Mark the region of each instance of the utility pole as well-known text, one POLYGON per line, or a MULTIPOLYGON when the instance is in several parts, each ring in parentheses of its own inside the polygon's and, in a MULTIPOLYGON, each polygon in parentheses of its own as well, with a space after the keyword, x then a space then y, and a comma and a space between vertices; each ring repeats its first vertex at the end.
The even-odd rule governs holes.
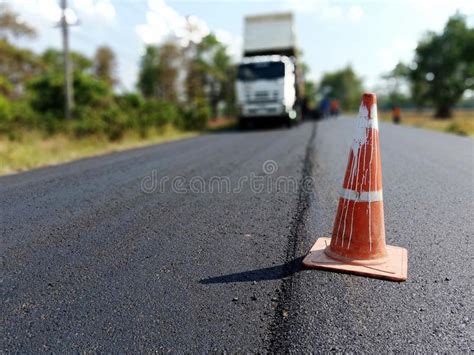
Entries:
POLYGON ((72 63, 70 62, 69 49, 69 26, 66 19, 67 0, 61 0, 61 4, 62 14, 60 25, 62 34, 63 50, 64 72, 64 80, 65 102, 65 116, 67 120, 72 119, 72 110, 74 106, 73 86, 72 79, 72 63))

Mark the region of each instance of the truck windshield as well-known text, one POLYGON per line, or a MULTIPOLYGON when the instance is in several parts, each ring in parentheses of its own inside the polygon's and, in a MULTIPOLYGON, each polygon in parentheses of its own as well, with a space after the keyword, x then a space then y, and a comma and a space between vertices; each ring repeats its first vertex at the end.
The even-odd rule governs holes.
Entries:
POLYGON ((241 64, 238 69, 238 79, 242 81, 267 80, 281 78, 284 76, 285 67, 283 62, 262 62, 260 63, 255 63, 241 64))

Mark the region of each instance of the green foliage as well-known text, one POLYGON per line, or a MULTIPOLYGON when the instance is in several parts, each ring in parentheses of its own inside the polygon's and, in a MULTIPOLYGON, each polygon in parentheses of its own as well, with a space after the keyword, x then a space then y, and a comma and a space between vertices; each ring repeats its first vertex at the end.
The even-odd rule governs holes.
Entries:
POLYGON ((98 111, 88 107, 81 110, 80 117, 73 122, 73 131, 76 137, 81 137, 89 135, 105 135, 110 140, 119 140, 130 126, 130 122, 126 114, 116 106, 114 105, 98 111))
POLYGON ((145 53, 141 60, 139 76, 137 86, 143 96, 148 98, 152 97, 156 95, 156 91, 157 82, 159 79, 161 71, 159 64, 158 48, 154 46, 146 46, 145 53))
POLYGON ((82 119, 74 121, 72 126, 75 137, 80 138, 91 135, 97 135, 103 133, 105 128, 102 121, 100 117, 96 117, 98 116, 91 111, 89 114, 84 116, 82 119))
POLYGON ((94 73, 96 77, 112 86, 113 86, 117 83, 116 74, 116 61, 115 54, 111 48, 104 45, 97 48, 94 57, 94 73))
MULTIPOLYGON (((0 134, 7 134, 11 139, 15 138, 19 135, 19 131, 24 128, 29 128, 27 129, 38 127, 43 123, 31 108, 29 104, 26 100, 18 100, 12 101, 1 95, 0 96, 0 134)), ((46 128, 44 125, 42 128, 46 128)))
POLYGON ((141 135, 145 135, 145 133, 149 128, 154 127, 160 128, 164 126, 166 122, 166 117, 162 111, 161 103, 157 101, 153 100, 148 100, 143 106, 135 120, 139 131, 141 135))
POLYGON ((142 137, 146 137, 148 133, 151 129, 162 130, 167 124, 178 125, 180 114, 178 107, 168 102, 153 100, 144 100, 139 96, 132 94, 125 95, 116 97, 115 102, 106 108, 99 110, 95 110, 89 107, 80 110, 77 118, 73 123, 73 131, 76 137, 80 137, 97 134, 106 136, 111 140, 119 140, 127 130, 136 130, 142 137))
POLYGON ((18 14, 14 13, 6 4, 0 4, 0 36, 5 38, 10 35, 16 38, 23 36, 28 37, 36 37, 36 31, 34 28, 22 21, 18 14))
POLYGON ((147 46, 141 61, 137 87, 145 98, 153 98, 176 103, 178 99, 177 87, 179 87, 177 66, 184 65, 186 76, 184 84, 185 94, 184 107, 194 107, 185 110, 188 119, 182 119, 180 125, 197 127, 203 124, 196 122, 208 120, 195 117, 206 117, 209 109, 213 118, 219 114, 218 107, 223 107, 222 114, 231 114, 235 112, 235 98, 234 85, 236 74, 236 69, 232 64, 226 48, 213 34, 209 34, 198 44, 192 42, 185 48, 178 48, 174 43, 165 43, 160 46, 147 46), (204 114, 189 114, 195 107, 199 107, 198 111, 207 112, 204 114), (194 122, 184 124, 185 120, 194 122))
POLYGON ((0 95, 9 96, 12 94, 14 88, 13 87, 12 83, 5 77, 1 75, 0 76, 0 95))
POLYGON ((125 114, 120 110, 116 107, 112 106, 100 112, 100 117, 103 123, 106 128, 104 132, 109 139, 110 140, 119 140, 123 135, 127 128, 129 128, 129 122, 126 114, 125 114))
POLYGON ((118 105, 121 110, 125 111, 129 111, 138 110, 144 105, 145 101, 142 96, 139 95, 135 93, 124 93, 126 94, 116 96, 115 101, 118 105))
POLYGON ((457 134, 463 136, 468 136, 469 134, 469 130, 464 127, 468 125, 463 126, 462 123, 458 122, 453 122, 449 124, 450 125, 446 128, 446 132, 451 133, 457 134))
MULTIPOLYGON (((41 56, 41 61, 48 71, 59 73, 63 71, 63 64, 64 60, 63 56, 63 52, 52 48, 48 48, 41 56)), ((80 53, 75 51, 70 51, 70 58, 73 68, 75 72, 81 72, 88 71, 92 68, 93 64, 92 60, 80 53)))
POLYGON ((305 81, 304 84, 304 88, 305 96, 307 99, 307 105, 314 108, 317 104, 318 98, 317 84, 313 81, 305 81))
POLYGON ((188 130, 202 130, 206 128, 208 120, 211 116, 211 110, 205 99, 196 99, 189 107, 184 110, 182 118, 178 125, 181 129, 188 130))
MULTIPOLYGON (((18 48, 4 39, 0 39, 0 74, 11 88, 17 87, 22 88, 24 84, 32 77, 40 72, 41 66, 40 60, 34 53, 27 49, 18 48)), ((9 93, 13 93, 12 89, 9 93)))
POLYGON ((452 108, 461 98, 465 90, 474 88, 474 28, 468 28, 464 16, 457 14, 449 19, 442 33, 438 34, 431 32, 418 44, 412 69, 408 73, 408 77, 411 83, 412 94, 416 102, 420 105, 426 103, 436 106, 436 117, 450 117, 452 108))
POLYGON ((159 47, 151 46, 146 47, 146 51, 141 61, 138 84, 137 86, 145 97, 150 98, 155 98, 175 102, 177 101, 177 91, 178 67, 183 59, 183 53, 182 49, 172 42, 166 42, 159 47))
POLYGON ((0 131, 2 132, 6 132, 10 126, 11 125, 12 115, 12 108, 10 102, 4 97, 0 95, 0 131))
POLYGON ((387 73, 382 76, 386 83, 386 94, 378 95, 377 99, 379 106, 384 108, 389 109, 394 105, 402 106, 406 106, 410 104, 409 99, 402 91, 401 87, 407 84, 407 76, 410 69, 406 65, 402 63, 398 63, 393 70, 387 73))
MULTIPOLYGON (((64 77, 61 73, 53 72, 47 72, 30 81, 28 88, 31 95, 31 104, 34 109, 41 113, 49 113, 61 117, 63 116, 64 106, 64 77)), ((105 83, 87 74, 76 71, 73 76, 74 94, 74 100, 76 105, 76 109, 80 110, 83 106, 98 107, 105 107, 111 98, 111 92, 109 86, 105 83)))
POLYGON ((219 114, 217 109, 220 102, 224 102, 226 109, 226 113, 233 113, 235 110, 235 97, 234 86, 236 74, 236 69, 232 64, 225 45, 219 42, 215 36, 211 33, 204 38, 196 47, 194 51, 195 55, 188 60, 188 71, 186 81, 186 89, 189 103, 194 103, 198 101, 206 100, 211 111, 212 118, 219 114))
POLYGON ((75 73, 73 82, 74 88, 74 101, 77 106, 104 107, 110 105, 112 98, 112 92, 109 86, 105 82, 83 73, 75 73))
MULTIPOLYGON (((9 37, 34 34, 27 24, 16 23, 17 15, 8 12, 7 16, 0 15, 0 133, 14 138, 26 129, 39 130, 46 134, 64 133, 75 137, 96 136, 119 141, 127 131, 134 130, 144 137, 151 131, 160 131, 170 125, 185 130, 201 130, 205 128, 212 112, 216 115, 217 107, 222 107, 225 112, 231 112, 235 98, 234 87, 235 70, 223 45, 212 35, 206 36, 200 44, 192 43, 184 49, 171 42, 165 43, 158 47, 148 46, 141 63, 138 85, 142 95, 133 93, 118 95, 112 91, 115 81, 115 55, 111 49, 105 46, 99 47, 92 60, 80 53, 72 51, 70 55, 73 71, 74 105, 73 120, 67 122, 64 117, 64 60, 62 51, 49 48, 39 55, 10 43, 9 37), (184 66, 189 69, 188 81, 198 85, 194 90, 185 92, 178 81, 179 68, 184 66)), ((186 89, 193 87, 185 84, 186 89)))
POLYGON ((340 100, 342 108, 346 110, 354 110, 358 108, 362 91, 362 80, 356 75, 350 65, 345 68, 334 72, 324 74, 319 87, 320 92, 323 96, 327 95, 331 98, 340 100))

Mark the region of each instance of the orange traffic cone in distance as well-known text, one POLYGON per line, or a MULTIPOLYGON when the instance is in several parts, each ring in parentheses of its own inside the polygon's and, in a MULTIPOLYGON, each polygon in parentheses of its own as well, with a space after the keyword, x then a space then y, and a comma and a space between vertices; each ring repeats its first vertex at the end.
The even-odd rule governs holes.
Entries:
POLYGON ((404 281, 407 277, 407 251, 403 248, 385 245, 385 237, 382 186, 382 176, 380 155, 376 95, 371 93, 365 93, 362 98, 356 125, 356 130, 349 155, 349 158, 333 229, 332 238, 319 238, 303 262, 305 266, 313 268, 326 269, 397 281, 404 281))

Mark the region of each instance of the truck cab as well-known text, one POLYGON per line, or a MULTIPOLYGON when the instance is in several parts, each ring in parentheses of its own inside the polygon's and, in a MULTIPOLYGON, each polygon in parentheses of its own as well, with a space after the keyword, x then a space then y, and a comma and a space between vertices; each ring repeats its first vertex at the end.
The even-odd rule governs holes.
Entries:
POLYGON ((253 121, 262 121, 272 122, 277 120, 285 122, 289 127, 301 119, 301 104, 304 100, 304 90, 302 73, 297 60, 298 53, 292 12, 265 14, 245 17, 244 26, 243 58, 238 67, 236 86, 236 93, 239 112, 239 122, 243 128, 253 121))
POLYGON ((296 71, 294 62, 290 57, 279 55, 273 55, 269 56, 259 56, 244 58, 238 67, 236 86, 237 99, 239 111, 239 120, 242 126, 246 126, 250 121, 260 118, 269 120, 270 119, 279 118, 289 125, 297 121, 300 117, 297 106, 296 83, 296 71))

